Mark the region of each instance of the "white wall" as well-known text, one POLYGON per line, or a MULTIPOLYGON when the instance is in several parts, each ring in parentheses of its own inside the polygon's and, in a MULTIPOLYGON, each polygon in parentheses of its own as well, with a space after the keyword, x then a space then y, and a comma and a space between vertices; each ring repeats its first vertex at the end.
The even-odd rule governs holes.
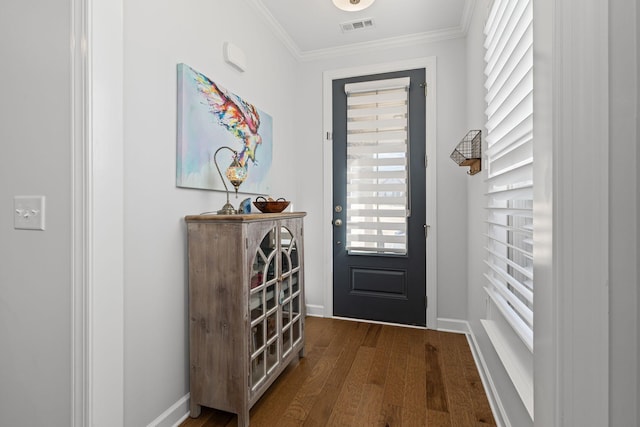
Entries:
MULTIPOLYGON (((176 64, 183 61, 237 94, 244 97, 272 116, 274 125, 274 195, 293 200, 296 209, 302 208, 296 193, 299 180, 292 172, 292 162, 312 163, 305 150, 308 138, 293 134, 296 104, 297 63, 244 1, 195 1, 190 2, 132 0, 124 2, 125 68, 124 102, 125 106, 125 191, 125 425, 135 427, 147 425, 188 392, 188 351, 186 238, 183 216, 219 209, 224 202, 224 193, 179 188, 175 187, 176 131, 176 64), (247 56, 248 70, 241 74, 223 61, 222 47, 224 41, 231 41, 243 50, 247 56)), ((232 197, 232 204, 238 204, 246 194, 236 199, 232 197)))
MULTIPOLYGON (((640 399, 640 289, 640 275, 636 271, 637 289, 637 310, 636 333, 637 345, 636 354, 637 362, 636 381, 637 385, 636 390, 637 395, 640 399)), ((640 72, 636 72, 636 152, 636 164, 640 164, 640 150, 637 148, 640 143, 640 72)), ((636 18, 635 22, 636 30, 636 67, 640 68, 640 8, 636 3, 636 18)), ((640 265, 640 215, 636 215, 636 266, 640 265)), ((636 167, 636 189, 640 189, 640 175, 637 166, 636 167)), ((640 197, 637 197, 636 204, 636 213, 640 212, 640 197)), ((637 413, 636 418, 640 423, 640 405, 636 405, 637 413)))
POLYGON ((0 142, 3 152, 0 159, 0 425, 23 425, 26 419, 32 425, 68 426, 71 422, 71 197, 71 137, 70 2, 65 0, 30 2, 4 2, 0 15, 0 51, 2 55, 2 67, 0 74, 0 142), (44 195, 46 199, 46 231, 22 231, 13 229, 13 199, 14 195, 44 195))
MULTIPOLYGON (((640 398, 640 290, 637 293, 637 320, 636 324, 637 346, 637 388, 636 393, 640 398)), ((636 75, 636 138, 637 144, 640 144, 640 71, 636 75)), ((636 5, 636 66, 640 68, 640 7, 636 5)), ((636 256, 637 258, 636 265, 640 265, 640 216, 638 214, 636 224, 636 256)), ((636 166, 636 188, 640 188, 640 175, 636 166)), ((640 150, 636 149, 636 165, 640 164, 640 150)), ((640 405, 637 405, 637 410, 636 418, 640 421, 640 405)), ((640 212, 640 198, 637 198, 637 202, 636 206, 637 212, 640 212)), ((640 289, 640 274, 637 278, 637 289, 640 289)))
POLYGON ((437 162, 438 292, 438 317, 462 319, 466 316, 465 307, 461 301, 466 301, 466 173, 448 157, 459 141, 467 132, 465 116, 465 72, 464 39, 458 39, 416 45, 402 48, 378 49, 340 57, 302 62, 299 66, 300 79, 297 94, 297 109, 300 113, 295 123, 295 132, 299 139, 304 142, 306 157, 310 160, 300 165, 300 174, 306 178, 299 181, 299 200, 303 209, 309 212, 306 224, 306 266, 307 304, 324 306, 323 266, 320 261, 324 252, 323 245, 330 244, 330 237, 323 235, 323 158, 324 133, 322 111, 323 100, 322 95, 323 72, 333 70, 435 56, 437 61, 437 162))
POLYGON ((640 421, 636 409, 639 400, 638 387, 640 383, 638 367, 638 332, 639 328, 638 309, 638 173, 638 84, 638 22, 633 10, 639 8, 636 0, 610 0, 610 63, 609 67, 610 107, 609 119, 610 123, 610 198, 609 202, 610 230, 609 254, 610 272, 610 400, 610 426, 637 425, 640 421))

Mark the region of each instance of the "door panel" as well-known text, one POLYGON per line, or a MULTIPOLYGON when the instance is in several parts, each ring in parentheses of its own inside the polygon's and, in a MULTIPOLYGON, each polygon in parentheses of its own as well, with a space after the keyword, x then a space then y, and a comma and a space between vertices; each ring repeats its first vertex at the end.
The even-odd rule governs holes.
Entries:
POLYGON ((404 270, 386 270, 371 268, 365 268, 353 267, 351 270, 352 293, 357 293, 366 294, 372 296, 377 296, 387 297, 393 295, 402 298, 406 298, 407 294, 406 283, 407 272, 404 270))
POLYGON ((405 71, 333 80, 333 258, 334 316, 426 326, 426 302, 425 181, 425 103, 424 89, 420 86, 425 80, 425 69, 405 71), (345 89, 366 87, 408 77, 409 83, 406 113, 397 107, 395 100, 390 101, 385 91, 376 89, 377 97, 370 97, 370 92, 345 95, 345 89), (406 125, 395 119, 407 115, 406 125))

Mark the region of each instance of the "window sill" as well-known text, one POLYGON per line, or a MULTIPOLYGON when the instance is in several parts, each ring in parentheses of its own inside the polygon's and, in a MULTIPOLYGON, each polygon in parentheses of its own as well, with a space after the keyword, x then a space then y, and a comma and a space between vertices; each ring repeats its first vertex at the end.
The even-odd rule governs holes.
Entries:
POLYGON ((512 331, 508 330, 509 326, 503 319, 489 320, 482 319, 481 322, 494 348, 508 375, 531 418, 533 421, 534 413, 533 380, 533 361, 532 354, 516 334, 512 331))

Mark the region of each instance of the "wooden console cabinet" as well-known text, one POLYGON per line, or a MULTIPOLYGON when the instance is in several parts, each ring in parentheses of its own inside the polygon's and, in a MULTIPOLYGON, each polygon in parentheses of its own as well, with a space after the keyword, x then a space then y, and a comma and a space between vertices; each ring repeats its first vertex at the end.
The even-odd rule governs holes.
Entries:
POLYGON ((303 276, 303 212, 291 213, 232 215, 195 215, 186 217, 188 237, 190 352, 190 417, 199 417, 201 405, 238 414, 238 427, 249 426, 249 410, 290 362, 304 355, 304 318, 305 314, 303 276))

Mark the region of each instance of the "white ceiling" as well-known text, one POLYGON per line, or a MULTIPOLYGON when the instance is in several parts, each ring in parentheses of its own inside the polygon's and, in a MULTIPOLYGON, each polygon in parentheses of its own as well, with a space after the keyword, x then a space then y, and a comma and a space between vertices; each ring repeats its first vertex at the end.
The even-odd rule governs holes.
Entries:
POLYGON ((331 0, 248 0, 252 5, 262 14, 288 48, 299 58, 311 57, 339 52, 349 48, 383 44, 387 46, 399 45, 424 40, 436 40, 464 36, 467 30, 474 0, 376 0, 371 7, 359 12, 345 12, 336 8, 331 0), (374 27, 343 33, 340 23, 366 18, 373 19, 374 27))

